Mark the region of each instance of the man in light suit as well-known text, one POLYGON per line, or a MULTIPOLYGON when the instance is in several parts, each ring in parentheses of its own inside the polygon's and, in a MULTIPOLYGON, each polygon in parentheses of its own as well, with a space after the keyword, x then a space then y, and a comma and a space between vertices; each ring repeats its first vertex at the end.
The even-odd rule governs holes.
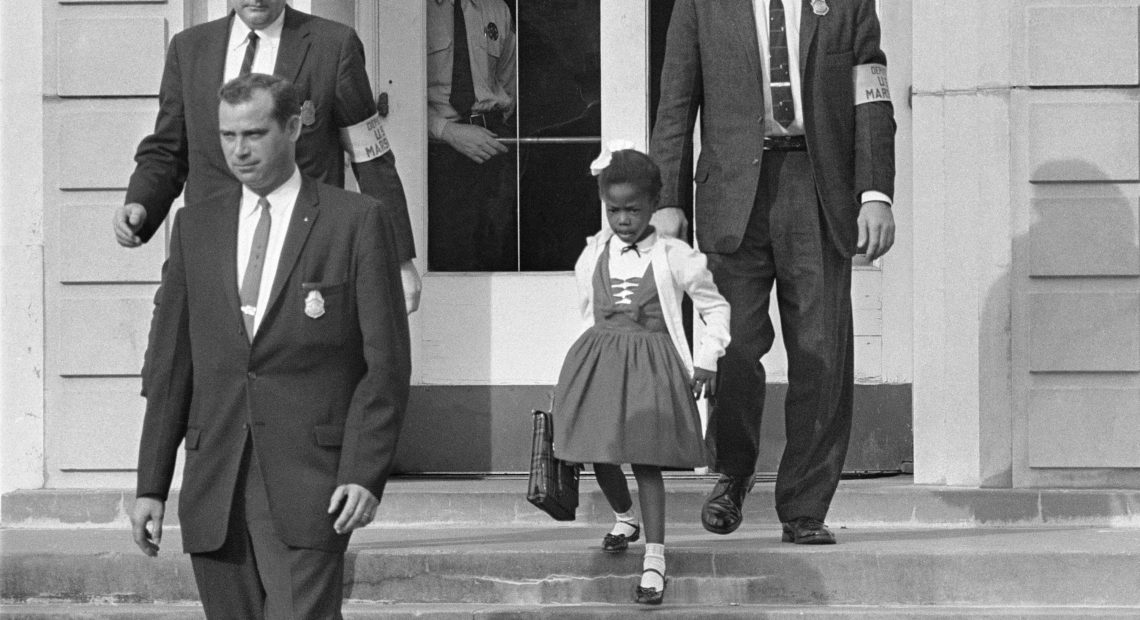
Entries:
POLYGON ((185 189, 185 204, 197 203, 212 194, 238 186, 217 143, 216 93, 223 83, 243 73, 256 72, 279 75, 293 83, 301 96, 302 133, 297 143, 297 162, 305 176, 338 186, 345 184, 344 157, 348 152, 361 192, 378 199, 392 213, 409 313, 418 307, 421 282, 413 263, 415 249, 404 193, 367 77, 363 47, 355 32, 348 26, 293 10, 284 0, 229 0, 231 15, 175 34, 169 46, 159 96, 159 109, 154 132, 140 143, 124 204, 114 213, 113 226, 119 244, 132 248, 148 241, 162 224, 175 198, 185 189))
POLYGON ((150 379, 139 456, 137 498, 131 514, 135 543, 149 556, 158 553, 165 507, 179 446, 185 441, 185 465, 179 505, 183 547, 190 557, 208 618, 340 618, 345 547, 353 530, 372 520, 388 477, 407 400, 410 371, 408 326, 389 214, 375 200, 304 177, 295 162, 295 145, 302 127, 300 103, 290 83, 278 77, 254 73, 226 83, 217 109, 220 140, 229 166, 242 185, 179 211, 172 229, 169 258, 152 327, 150 379))
POLYGON ((824 521, 840 477, 850 433, 853 387, 851 257, 859 248, 873 261, 893 245, 894 122, 874 0, 677 0, 668 33, 658 112, 650 149, 663 171, 662 209, 654 217, 659 230, 679 232, 686 223, 682 208, 690 177, 696 182, 695 232, 718 286, 732 306, 731 344, 719 364, 718 402, 707 431, 715 438, 716 466, 721 475, 701 514, 707 530, 727 535, 741 524, 743 500, 751 487, 757 455, 766 377, 760 359, 773 345, 774 331, 767 311, 774 283, 788 357, 788 390, 785 412, 787 443, 778 472, 775 497, 785 542, 820 545, 836 542, 824 521), (693 127, 698 111, 701 119, 701 152, 691 177, 693 127))

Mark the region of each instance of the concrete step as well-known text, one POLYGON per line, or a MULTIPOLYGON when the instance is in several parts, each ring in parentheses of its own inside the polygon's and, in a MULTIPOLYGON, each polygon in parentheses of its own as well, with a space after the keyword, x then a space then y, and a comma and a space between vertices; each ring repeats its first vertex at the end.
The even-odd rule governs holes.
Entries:
MULTIPOLYGON (((475 605, 469 604, 435 605, 430 604, 410 605, 349 601, 343 608, 345 620, 414 618, 428 620, 520 620, 528 618, 555 618, 568 620, 619 619, 641 612, 652 613, 655 619, 699 620, 729 618, 744 618, 758 620, 837 620, 854 619, 899 620, 1003 620, 1136 619, 1136 608, 1102 607, 885 606, 838 606, 724 605, 691 606, 668 603, 651 610, 632 604, 610 605, 475 605)), ((23 605, 0 605, 0 616, 8 620, 201 620, 205 617, 197 605, 113 604, 27 604, 23 605)))
MULTIPOLYGON (((851 527, 837 530, 840 545, 811 547, 780 543, 778 529, 747 524, 731 536, 719 537, 681 523, 668 528, 669 603, 719 608, 728 605, 1062 607, 1129 608, 1140 618, 1140 530, 1090 527, 921 529, 851 527)), ((455 527, 367 528, 353 536, 346 574, 346 594, 350 599, 405 605, 498 605, 533 606, 628 603, 640 572, 642 545, 636 542, 629 553, 615 556, 600 552, 600 540, 605 528, 547 524, 541 527, 464 529, 455 527)), ((181 553, 177 529, 167 529, 159 558, 146 558, 134 547, 126 530, 0 530, 2 598, 6 603, 87 603, 108 601, 131 604, 194 601, 197 595, 187 557, 181 553)))
MULTIPOLYGON (((909 475, 890 478, 842 481, 827 520, 833 525, 914 527, 931 526, 1103 526, 1140 528, 1140 490, 988 489, 914 485, 909 475)), ((525 500, 527 480, 519 475, 464 479, 396 478, 389 483, 375 526, 400 528, 410 523, 467 527, 496 527, 545 526, 551 520, 525 500)), ((7 493, 0 504, 0 528, 27 528, 126 527, 134 490, 102 490, 48 489, 7 493)), ((695 523, 715 477, 673 474, 667 479, 667 520, 671 523, 695 523)), ((610 522, 613 515, 591 476, 582 480, 578 523, 602 525, 610 522)), ((759 524, 776 523, 772 482, 758 483, 746 503, 746 521, 759 524)), ((176 493, 166 513, 177 526, 176 493)))

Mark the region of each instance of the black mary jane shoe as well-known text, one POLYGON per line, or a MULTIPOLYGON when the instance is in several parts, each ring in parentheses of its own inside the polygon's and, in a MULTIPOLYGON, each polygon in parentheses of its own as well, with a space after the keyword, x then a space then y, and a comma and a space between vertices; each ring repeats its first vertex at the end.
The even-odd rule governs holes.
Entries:
POLYGON ((640 535, 640 524, 632 524, 634 528, 634 532, 629 536, 622 534, 616 534, 608 533, 604 536, 602 547, 604 552, 611 553, 619 553, 627 550, 630 542, 634 542, 638 540, 640 535))
POLYGON ((661 576, 663 580, 661 591, 654 588, 645 588, 639 585, 636 587, 636 603, 647 605, 659 605, 662 603, 667 581, 664 575, 659 571, 650 567, 642 572, 654 572, 661 576))

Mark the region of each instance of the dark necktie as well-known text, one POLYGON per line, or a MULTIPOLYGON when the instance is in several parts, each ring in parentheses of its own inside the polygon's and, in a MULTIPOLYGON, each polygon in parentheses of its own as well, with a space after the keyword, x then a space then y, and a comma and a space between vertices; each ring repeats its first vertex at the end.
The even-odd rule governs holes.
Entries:
POLYGON ((240 290, 241 309, 248 339, 252 342, 254 337, 254 320, 258 304, 259 291, 266 254, 271 224, 270 204, 263 196, 257 203, 261 214, 256 226, 252 240, 249 257, 243 278, 240 290))
POLYGON ((472 75, 466 27, 462 7, 462 0, 453 0, 454 13, 453 52, 453 67, 449 102, 462 119, 468 117, 472 107, 476 100, 472 75))
POLYGON ((243 76, 248 75, 251 71, 253 62, 257 53, 259 38, 255 31, 250 31, 247 40, 247 45, 241 67, 239 72, 239 76, 243 76))
POLYGON ((633 243, 626 246, 622 247, 620 254, 624 254, 629 251, 632 251, 640 257, 640 252, 638 247, 636 243, 633 243))
POLYGON ((770 0, 769 13, 769 43, 770 77, 773 117, 785 129, 794 121, 795 115, 790 75, 789 54, 786 32, 786 24, 782 0, 770 0))

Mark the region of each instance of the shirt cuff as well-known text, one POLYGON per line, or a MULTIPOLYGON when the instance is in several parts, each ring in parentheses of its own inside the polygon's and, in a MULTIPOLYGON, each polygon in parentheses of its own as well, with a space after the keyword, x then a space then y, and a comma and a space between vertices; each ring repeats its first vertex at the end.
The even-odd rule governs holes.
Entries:
POLYGON ((884 193, 876 191, 864 191, 861 195, 861 204, 865 204, 869 202, 878 201, 885 202, 888 206, 892 206, 892 199, 884 193))
POLYGON ((443 117, 438 117, 429 120, 429 133, 431 138, 438 140, 443 140, 443 132, 446 126, 450 121, 443 117))

